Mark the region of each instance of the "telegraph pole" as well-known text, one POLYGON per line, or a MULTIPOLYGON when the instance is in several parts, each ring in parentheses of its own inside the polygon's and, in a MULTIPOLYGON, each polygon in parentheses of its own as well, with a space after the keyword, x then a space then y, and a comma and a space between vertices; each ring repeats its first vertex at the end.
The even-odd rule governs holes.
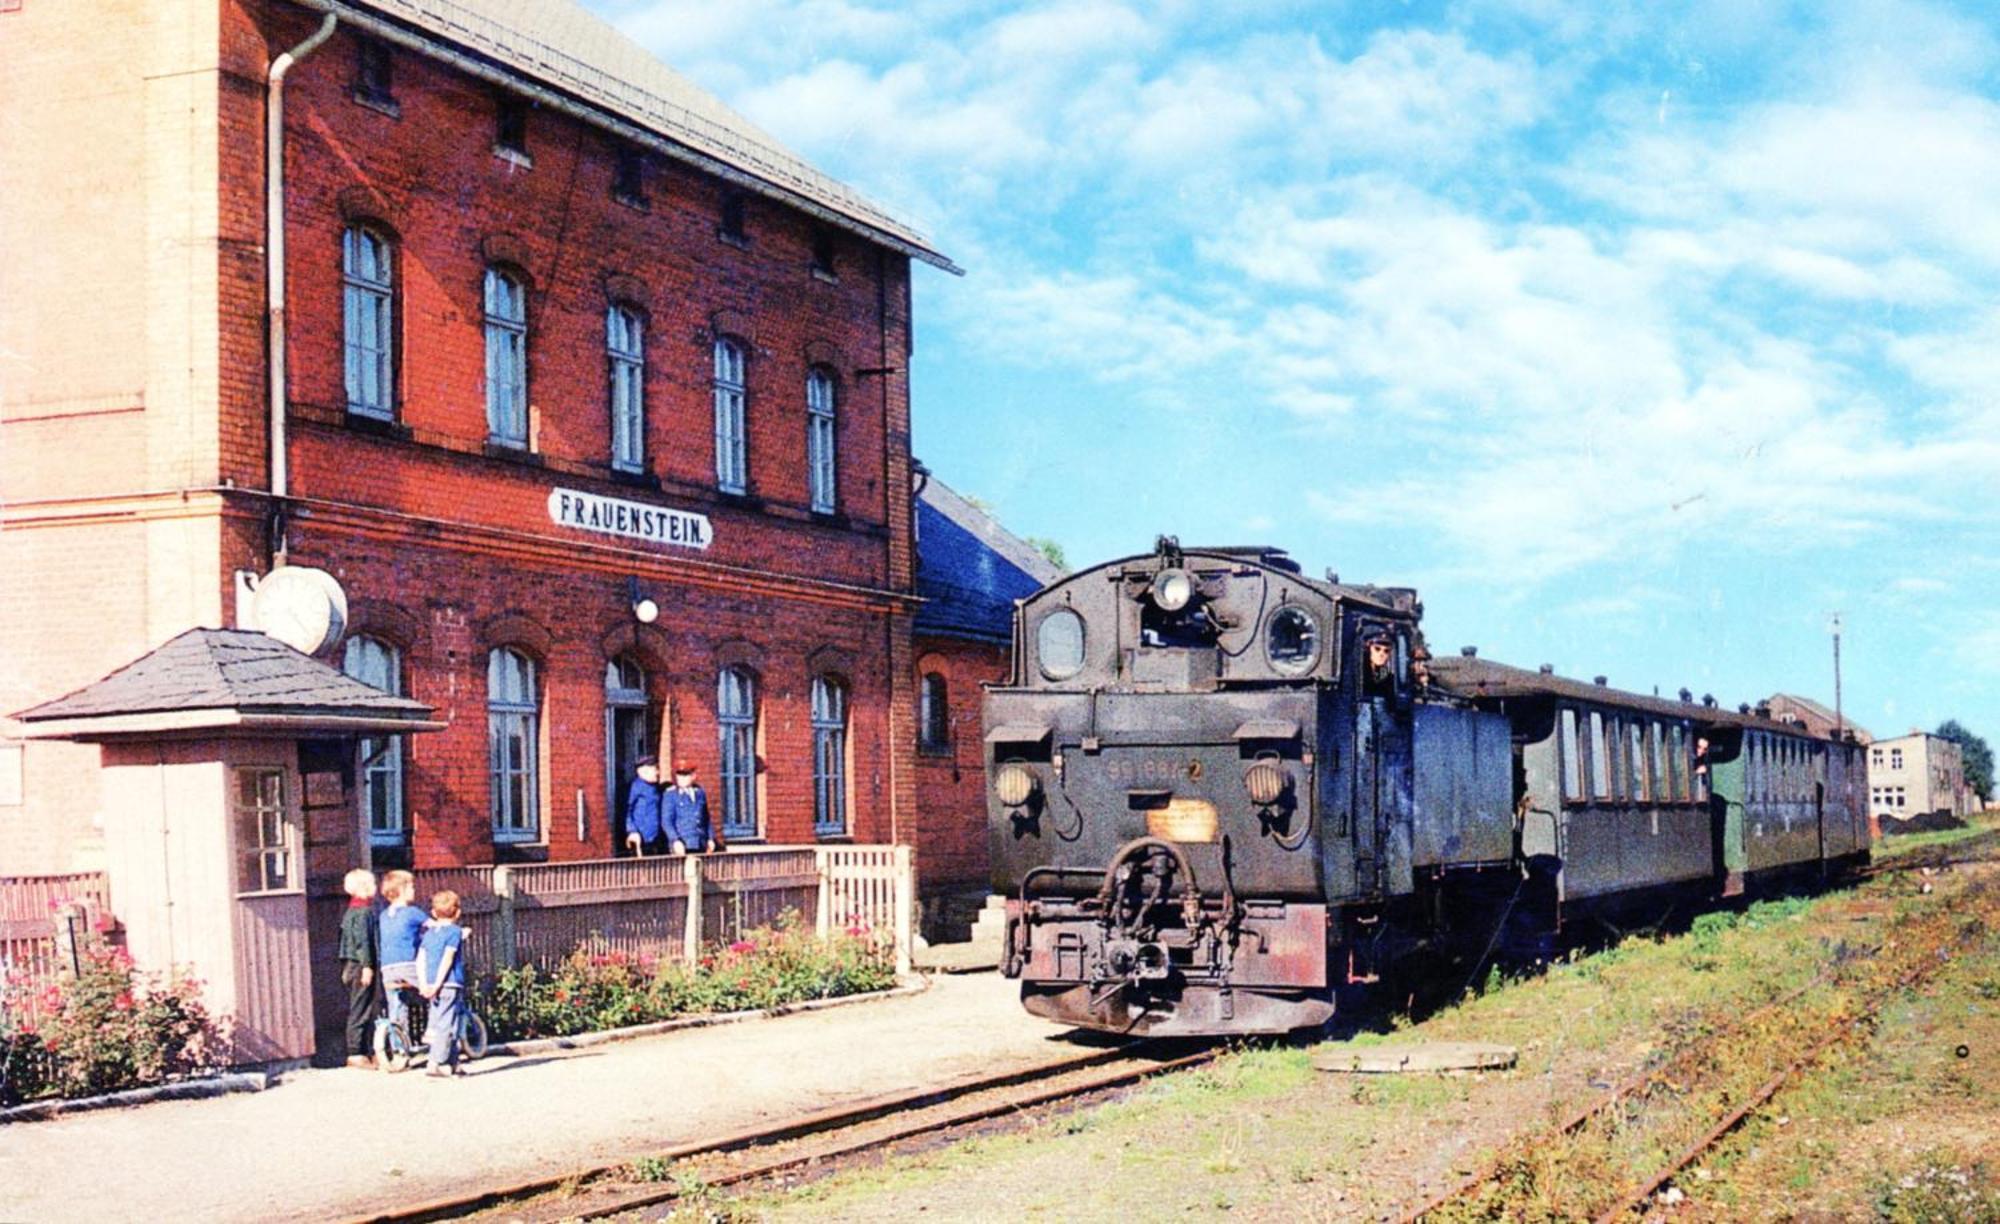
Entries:
POLYGON ((1841 631, 1842 627, 1841 614, 1837 611, 1832 614, 1831 623, 1833 653, 1835 710, 1836 720, 1834 735, 1839 738, 1845 728, 1842 713, 1841 663, 1841 631))

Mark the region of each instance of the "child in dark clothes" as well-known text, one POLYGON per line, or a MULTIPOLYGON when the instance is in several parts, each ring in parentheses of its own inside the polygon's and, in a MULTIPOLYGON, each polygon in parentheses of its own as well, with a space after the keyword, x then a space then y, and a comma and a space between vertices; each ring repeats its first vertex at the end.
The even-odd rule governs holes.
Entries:
POLYGON ((347 1066, 370 1067, 369 1042, 377 1008, 378 993, 376 983, 379 960, 378 935, 373 903, 377 882, 371 871, 357 867, 346 874, 343 883, 350 900, 341 922, 338 958, 341 962, 341 979, 348 995, 345 1035, 347 1066))

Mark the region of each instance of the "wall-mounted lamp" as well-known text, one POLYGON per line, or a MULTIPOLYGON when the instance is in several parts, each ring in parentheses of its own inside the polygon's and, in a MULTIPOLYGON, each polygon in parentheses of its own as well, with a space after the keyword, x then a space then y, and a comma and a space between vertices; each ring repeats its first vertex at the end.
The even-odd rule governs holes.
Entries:
POLYGON ((654 623, 658 618, 660 610, 658 603, 641 592, 639 581, 635 576, 628 576, 628 598, 633 616, 639 623, 649 625, 654 623))

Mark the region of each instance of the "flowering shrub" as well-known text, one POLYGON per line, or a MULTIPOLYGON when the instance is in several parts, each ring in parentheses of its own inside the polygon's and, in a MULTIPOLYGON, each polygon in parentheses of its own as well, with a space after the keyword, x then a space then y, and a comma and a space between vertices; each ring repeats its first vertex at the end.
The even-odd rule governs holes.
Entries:
POLYGON ((489 992, 477 1003, 495 1039, 561 1036, 663 1020, 682 1015, 768 1008, 788 1003, 884 989, 894 984, 894 969, 865 930, 851 929, 824 941, 803 928, 796 914, 788 912, 773 926, 748 932, 739 940, 713 949, 693 964, 660 961, 605 949, 600 943, 582 945, 551 971, 527 967, 497 973, 489 992))
POLYGON ((83 953, 81 971, 37 988, 10 981, 9 992, 35 988, 38 1019, 0 1034, 0 1105, 45 1097, 78 1097, 161 1083, 214 1069, 223 1063, 226 1050, 221 1034, 200 999, 199 984, 186 978, 165 980, 138 972, 124 949, 94 947, 83 953))

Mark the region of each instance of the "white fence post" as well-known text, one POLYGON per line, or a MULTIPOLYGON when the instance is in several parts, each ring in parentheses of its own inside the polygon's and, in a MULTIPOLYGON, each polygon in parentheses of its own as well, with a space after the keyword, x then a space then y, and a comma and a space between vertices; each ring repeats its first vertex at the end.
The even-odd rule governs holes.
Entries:
POLYGON ((832 900, 832 852, 824 847, 814 849, 815 866, 819 878, 816 909, 816 936, 823 940, 829 937, 831 932, 832 900))
POLYGON ((684 927, 684 957, 691 966, 699 960, 702 937, 702 913, 703 909, 702 888, 702 860, 699 855, 690 853, 683 858, 683 876, 687 886, 687 906, 684 927))
POLYGON ((894 875, 892 893, 894 906, 896 969, 897 976, 908 976, 912 971, 912 949, 913 867, 911 846, 898 844, 894 849, 894 875))

